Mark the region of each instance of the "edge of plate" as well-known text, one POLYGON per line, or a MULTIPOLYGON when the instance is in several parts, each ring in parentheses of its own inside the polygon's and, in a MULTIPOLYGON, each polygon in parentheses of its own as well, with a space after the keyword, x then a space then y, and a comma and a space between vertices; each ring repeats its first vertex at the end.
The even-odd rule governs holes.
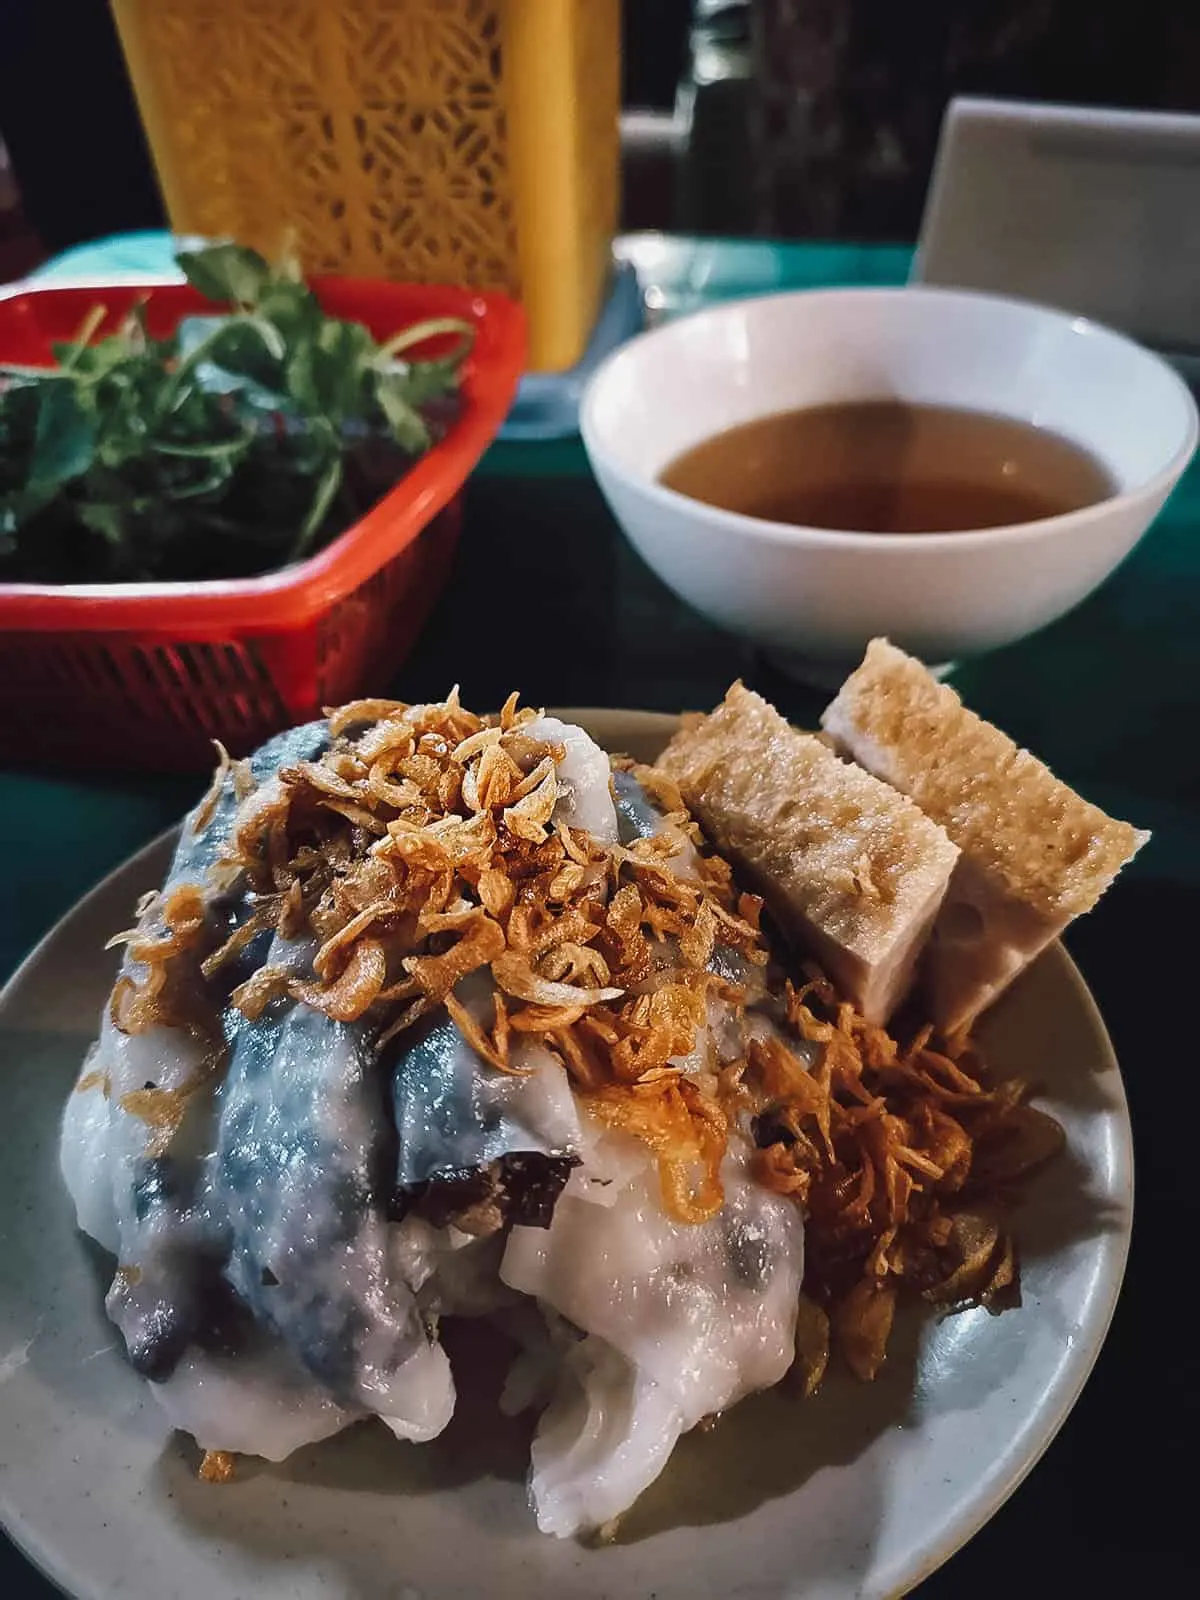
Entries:
POLYGON ((28 969, 41 959, 45 949, 59 934, 64 925, 86 907, 109 891, 110 887, 141 860, 174 839, 183 825, 181 821, 172 824, 158 833, 108 871, 65 910, 25 954, 0 988, 0 1007, 9 1001, 11 993, 26 976, 28 969))
POLYGON ((1043 1437, 1027 1457, 996 1488, 993 1494, 948 1534, 943 1544, 926 1560, 890 1588, 879 1591, 878 1600, 902 1600, 967 1545, 1015 1493, 1054 1442, 1083 1391, 1107 1338, 1123 1285, 1131 1243, 1135 1193, 1135 1165, 1129 1107, 1119 1061, 1102 1014, 1080 969, 1061 940, 1055 940, 1045 953, 1060 964, 1084 1010, 1088 1012, 1098 1040, 1102 1042, 1115 1078, 1116 1104, 1112 1107, 1126 1133, 1116 1150, 1115 1189, 1121 1194, 1127 1223, 1120 1235, 1112 1239, 1115 1261, 1107 1301, 1087 1347, 1080 1352, 1043 1437))

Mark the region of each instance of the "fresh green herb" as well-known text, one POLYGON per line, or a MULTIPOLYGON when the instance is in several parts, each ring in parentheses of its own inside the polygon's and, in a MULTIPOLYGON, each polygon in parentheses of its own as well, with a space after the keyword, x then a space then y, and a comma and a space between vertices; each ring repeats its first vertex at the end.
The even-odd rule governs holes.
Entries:
POLYGON ((364 325, 327 316, 290 261, 273 268, 256 251, 220 243, 176 257, 187 279, 204 297, 232 309, 185 319, 170 339, 152 339, 139 306, 114 334, 91 342, 106 311, 96 306, 72 342, 55 347, 56 368, 0 366, 0 580, 44 582, 182 580, 252 575, 301 559, 346 529, 432 443, 454 413, 460 368, 474 338, 471 324, 444 317, 406 328, 380 346, 364 325), (407 360, 406 353, 433 337, 450 335, 458 340, 450 354, 435 360, 407 360))

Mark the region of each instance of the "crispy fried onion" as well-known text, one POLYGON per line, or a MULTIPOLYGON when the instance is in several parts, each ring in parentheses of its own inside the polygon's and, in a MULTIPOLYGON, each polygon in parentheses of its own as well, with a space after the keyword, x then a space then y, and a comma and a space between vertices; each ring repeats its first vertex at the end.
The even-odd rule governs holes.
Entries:
POLYGON ((605 1125, 638 1136, 657 1154, 662 1202, 669 1215, 688 1223, 706 1222, 720 1211, 724 1200, 719 1168, 726 1149, 728 1122, 724 1109, 696 1084, 686 1079, 635 1085, 630 1088, 604 1087, 585 1097, 585 1104, 605 1125))
MULTIPOLYGON (((439 705, 367 700, 328 712, 330 747, 317 758, 287 764, 243 803, 204 890, 194 890, 193 923, 180 922, 182 904, 156 914, 168 935, 157 942, 135 930, 130 953, 146 964, 145 980, 123 979, 114 998, 114 1017, 129 1029, 162 1020, 163 975, 192 932, 209 1006, 233 1005, 252 1021, 281 1001, 303 1004, 341 1023, 366 1023, 382 1050, 423 1016, 445 1006, 487 1070, 522 1072, 522 1048, 532 1042, 547 1047, 605 1122, 637 1134, 658 1157, 664 1203, 676 1218, 695 1222, 719 1210, 728 1116, 712 1092, 699 1093, 684 1074, 712 992, 740 1004, 740 990, 707 969, 719 944, 760 970, 768 959, 754 898, 737 894, 725 863, 703 855, 686 882, 674 876, 669 857, 681 844, 704 845, 673 784, 642 768, 638 774, 668 813, 659 836, 624 846, 605 844, 555 818, 564 748, 529 732, 537 713, 510 697, 497 720, 474 717, 453 694, 439 705), (486 970, 494 993, 490 1021, 454 992, 463 979, 486 970), (262 964, 272 935, 313 944, 311 959, 262 964), (236 887, 241 911, 232 924, 210 916, 202 944, 206 905, 236 887)), ((223 756, 216 795, 231 770, 223 756)))
MULTIPOLYGON (((290 764, 245 799, 206 887, 182 886, 150 905, 127 940, 133 968, 113 990, 112 1020, 128 1032, 187 1018, 181 973, 202 990, 210 1011, 230 1003, 253 1021, 281 1000, 306 1005, 339 1022, 369 1024, 381 1050, 430 1012, 445 1007, 487 1071, 521 1073, 530 1041, 551 1052, 595 1118, 644 1142, 655 1155, 664 1207, 677 1221, 698 1223, 722 1208, 721 1168, 732 1127, 754 1128, 756 1178, 807 1211, 805 1310, 798 1346, 802 1388, 818 1387, 831 1343, 862 1378, 873 1377, 883 1359, 901 1288, 940 1306, 996 1304, 1016 1290, 1016 1261, 1001 1213, 1016 1184, 1061 1148, 1061 1129, 1029 1105, 1024 1084, 989 1085, 968 1042, 934 1048, 928 1029, 905 1045, 864 1021, 814 972, 799 990, 784 984, 776 1028, 756 1029, 743 1060, 696 1060, 712 1000, 744 1010, 752 987, 761 996, 768 957, 758 898, 739 892, 727 862, 710 852, 673 783, 651 770, 632 767, 666 816, 659 834, 624 846, 604 844, 555 818, 563 747, 530 734, 535 714, 512 697, 490 722, 467 712, 454 692, 440 705, 365 700, 329 713, 330 747, 317 759, 290 764), (302 969, 291 963, 250 965, 272 935, 312 944, 302 969), (207 900, 240 885, 242 913, 232 928, 206 913, 207 900), (491 1017, 455 990, 462 981, 485 971, 491 984, 491 1017), (677 876, 670 857, 686 842, 688 871, 677 876)), ((187 1107, 148 1088, 128 1108, 170 1134, 187 1107)))
POLYGON ((755 1039, 738 1089, 756 1106, 756 1176, 767 1186, 802 1202, 807 1213, 805 1295, 826 1320, 807 1315, 798 1352, 809 1393, 823 1375, 822 1338, 833 1343, 859 1378, 872 1379, 883 1362, 899 1291, 907 1288, 940 1308, 979 1304, 997 1309, 1016 1292, 1016 1253, 1002 1216, 1017 1184, 1061 1150, 1064 1132, 1052 1118, 1025 1103, 1030 1087, 1016 1080, 986 1087, 981 1064, 968 1043, 935 1050, 926 1028, 903 1050, 887 1032, 864 1021, 817 975, 801 990, 786 986, 789 1027, 817 1056, 809 1070, 783 1038, 755 1039))
POLYGON ((143 912, 138 926, 108 940, 108 947, 125 945, 130 966, 117 980, 108 1003, 112 1024, 121 1032, 133 1036, 158 1025, 179 1027, 198 1033, 211 1031, 211 1012, 197 986, 189 962, 182 957, 198 958, 208 935, 205 894, 199 885, 181 882, 165 896, 139 902, 143 912))
POLYGON ((232 1453, 224 1451, 205 1451, 198 1469, 198 1475, 201 1480, 210 1484, 224 1484, 235 1480, 237 1470, 236 1458, 232 1453))

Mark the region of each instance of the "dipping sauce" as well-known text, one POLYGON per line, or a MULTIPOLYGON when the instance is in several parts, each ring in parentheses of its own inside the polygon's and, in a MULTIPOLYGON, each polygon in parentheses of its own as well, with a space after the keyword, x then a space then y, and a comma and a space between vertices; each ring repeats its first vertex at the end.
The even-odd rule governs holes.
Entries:
POLYGON ((840 403, 776 413, 735 426, 690 448, 667 466, 658 480, 670 489, 722 509, 764 519, 825 529, 890 534, 973 530, 1038 520, 1094 505, 1117 492, 1106 470, 1084 449, 1051 432, 991 414, 888 400, 840 403))

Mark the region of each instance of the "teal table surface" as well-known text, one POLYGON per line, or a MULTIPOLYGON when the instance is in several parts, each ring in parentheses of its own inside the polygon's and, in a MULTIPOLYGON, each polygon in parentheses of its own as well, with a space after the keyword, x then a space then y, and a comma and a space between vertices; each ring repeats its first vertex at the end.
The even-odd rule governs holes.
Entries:
MULTIPOLYGON (((1170 1473, 1155 1478, 1156 1507, 1143 1518, 1107 1514, 1115 1474, 1158 1473, 1163 1406, 1195 1409, 1194 1383, 1177 1396, 1152 1390, 1164 1361, 1177 1366, 1181 1333, 1162 1297, 1189 1242, 1176 1231, 1195 1211, 1175 1122, 1187 1107, 1175 1083, 1164 1093, 1163 1074, 1187 1079, 1195 1049, 1178 1004, 1191 988, 1200 907, 1200 741, 1194 736, 1200 695, 1200 467, 1194 465, 1151 532, 1117 574, 1072 615, 1017 646, 968 663, 953 678, 967 702, 1047 760, 1061 776, 1108 810, 1153 830, 1153 839, 1098 909, 1068 939, 1105 1014, 1126 1074, 1139 1153, 1139 1221, 1125 1292, 1097 1373, 1056 1445, 1006 1509, 920 1593, 932 1597, 1073 1591, 1109 1594, 1185 1552, 1188 1509, 1170 1473)), ((680 708, 709 706, 739 674, 800 721, 814 717, 822 701, 774 675, 750 648, 712 628, 676 601, 623 542, 590 477, 577 439, 548 444, 495 446, 471 483, 458 568, 417 649, 392 689, 409 700, 439 695, 457 680, 468 705, 495 706, 513 686, 535 703, 680 708)), ((203 779, 59 777, 0 771, 0 977, 93 882, 176 818, 201 788, 203 779)), ((627 242, 657 314, 670 315, 719 298, 785 287, 904 281, 908 251, 666 240, 643 236, 627 242)), ((51 1592, 0 1542, 0 1596, 33 1600, 51 1592)))

